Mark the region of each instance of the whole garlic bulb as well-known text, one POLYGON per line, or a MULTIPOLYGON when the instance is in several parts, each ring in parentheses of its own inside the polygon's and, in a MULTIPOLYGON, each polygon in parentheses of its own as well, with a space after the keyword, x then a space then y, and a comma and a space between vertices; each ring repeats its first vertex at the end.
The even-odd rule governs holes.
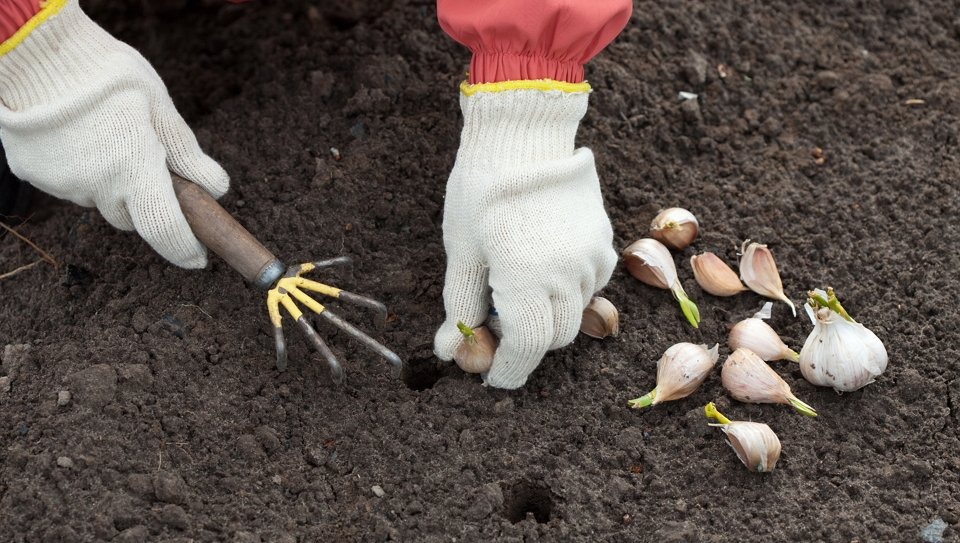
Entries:
POLYGON ((706 417, 719 421, 714 426, 720 427, 727 437, 728 443, 734 450, 741 461, 749 470, 763 473, 773 471, 781 453, 781 444, 777 436, 767 424, 745 421, 731 421, 717 411, 715 405, 711 402, 705 408, 706 417))
POLYGON ((817 415, 816 411, 809 405, 796 398, 788 384, 765 362, 756 353, 744 348, 739 348, 732 353, 723 364, 721 372, 721 381, 723 386, 735 400, 747 403, 775 403, 791 405, 795 410, 802 414, 813 417, 817 415))
POLYGON ((765 361, 786 360, 791 360, 795 362, 799 360, 799 354, 788 347, 780 338, 773 328, 759 318, 754 317, 740 321, 729 331, 728 343, 730 350, 736 350, 740 348, 745 348, 753 352, 765 361))
POLYGON ((497 345, 497 340, 487 327, 481 326, 472 329, 458 321, 457 326, 464 337, 463 341, 454 352, 454 359, 458 366, 466 373, 483 373, 489 370, 492 365, 497 345))
POLYGON ((699 224, 695 216, 688 210, 681 208, 668 208, 659 212, 652 222, 650 228, 650 236, 670 248, 681 250, 689 246, 698 234, 699 224))
POLYGON ((886 370, 888 356, 882 341, 870 330, 853 320, 840 304, 831 288, 827 292, 817 290, 810 293, 810 299, 804 307, 815 328, 807 338, 800 352, 800 367, 804 378, 814 385, 831 387, 838 392, 855 391, 871 383, 886 370))
POLYGON ((693 393, 706 378, 718 360, 718 344, 708 350, 706 345, 698 345, 684 342, 676 344, 667 349, 658 362, 657 369, 657 383, 655 388, 645 395, 627 402, 633 408, 640 408, 686 397, 693 393))
POLYGON ((682 312, 688 321, 694 328, 698 328, 700 320, 699 310, 696 305, 686 294, 679 280, 673 258, 668 249, 657 240, 649 238, 643 238, 629 245, 623 252, 623 258, 630 273, 637 279, 647 284, 658 288, 670 290, 680 305, 682 312))

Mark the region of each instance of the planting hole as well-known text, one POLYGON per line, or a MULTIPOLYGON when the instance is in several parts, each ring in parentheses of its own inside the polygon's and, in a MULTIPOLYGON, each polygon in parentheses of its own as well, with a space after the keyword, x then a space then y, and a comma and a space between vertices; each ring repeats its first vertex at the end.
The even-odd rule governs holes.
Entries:
POLYGON ((531 514, 538 524, 549 522, 554 504, 549 489, 526 482, 522 482, 512 486, 506 493, 504 504, 504 516, 513 523, 517 523, 527 519, 531 514))
POLYGON ((443 375, 442 369, 439 366, 435 358, 431 357, 425 358, 418 358, 409 360, 404 366, 402 378, 407 387, 412 390, 421 391, 432 388, 443 375))

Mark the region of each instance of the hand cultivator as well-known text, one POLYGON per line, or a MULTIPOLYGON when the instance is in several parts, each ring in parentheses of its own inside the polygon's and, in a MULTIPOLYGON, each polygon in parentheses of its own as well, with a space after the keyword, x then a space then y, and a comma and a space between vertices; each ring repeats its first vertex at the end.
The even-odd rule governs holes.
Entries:
POLYGON ((378 301, 302 277, 306 273, 331 266, 350 263, 348 256, 287 267, 261 244, 202 188, 176 175, 171 173, 176 194, 182 210, 190 226, 200 242, 222 258, 254 286, 267 291, 267 307, 270 320, 274 328, 277 370, 285 371, 287 363, 287 350, 282 325, 281 307, 293 318, 312 346, 327 360, 334 382, 341 383, 344 378, 344 371, 339 361, 305 316, 298 303, 324 318, 380 355, 398 369, 403 365, 402 360, 393 352, 331 311, 304 291, 309 291, 364 307, 375 312, 381 325, 386 321, 387 308, 378 301))

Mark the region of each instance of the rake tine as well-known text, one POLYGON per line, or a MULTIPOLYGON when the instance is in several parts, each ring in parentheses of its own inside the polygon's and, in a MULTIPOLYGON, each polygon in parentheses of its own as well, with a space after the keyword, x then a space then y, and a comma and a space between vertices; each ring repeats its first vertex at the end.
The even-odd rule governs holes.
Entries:
POLYGON ((379 318, 376 319, 376 324, 379 330, 385 326, 388 314, 387 307, 382 303, 373 299, 346 291, 341 291, 338 297, 339 300, 349 303, 361 306, 376 313, 379 318))
POLYGON ((276 367, 278 371, 283 372, 286 370, 287 364, 287 350, 282 327, 275 327, 274 332, 276 348, 276 367))
POLYGON ((339 385, 344 382, 344 370, 335 356, 313 327, 309 323, 302 315, 296 320, 303 333, 316 350, 325 358, 329 366, 332 378, 335 384, 339 385))
POLYGON ((316 261, 312 263, 316 269, 324 268, 339 265, 344 265, 352 263, 352 258, 348 256, 340 256, 337 257, 320 261, 316 261))
POLYGON ((403 362, 400 357, 381 344, 352 325, 327 309, 321 315, 333 324, 346 332, 353 337, 384 358, 390 363, 397 368, 403 367, 403 362))

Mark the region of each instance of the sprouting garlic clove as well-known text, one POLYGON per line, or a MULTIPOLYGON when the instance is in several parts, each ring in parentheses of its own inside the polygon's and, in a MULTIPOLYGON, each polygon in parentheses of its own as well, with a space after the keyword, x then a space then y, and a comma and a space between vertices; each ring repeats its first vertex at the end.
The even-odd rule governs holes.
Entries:
POLYGON ((489 370, 492 365, 497 345, 497 340, 487 327, 481 326, 471 329, 460 321, 456 325, 465 338, 454 352, 454 360, 463 371, 469 373, 483 373, 489 370))
POLYGON ((698 327, 700 320, 700 315, 697 306, 686 294, 679 280, 672 256, 667 248, 659 241, 649 238, 643 238, 629 245, 623 252, 623 258, 630 274, 642 282, 658 288, 670 290, 678 302, 685 317, 694 328, 698 327))
POLYGON ((729 348, 734 351, 740 348, 744 348, 753 352, 765 361, 790 360, 795 362, 799 361, 799 354, 788 347, 768 324, 758 318, 748 318, 737 323, 729 332, 728 341, 729 348))
POLYGON ((659 212, 652 222, 650 228, 650 236, 670 248, 681 250, 689 246, 699 233, 699 223, 695 216, 688 210, 681 208, 668 208, 659 212))
POLYGON ((674 283, 678 281, 676 269, 673 259, 668 249, 659 241, 649 238, 643 238, 629 245, 623 252, 623 258, 628 270, 635 278, 648 285, 663 289, 670 289, 674 283))
POLYGON ((582 317, 580 332, 591 337, 601 339, 611 336, 615 337, 619 335, 619 313, 616 307, 608 300, 602 297, 593 297, 587 307, 584 311, 582 317))
POLYGON ((886 370, 888 355, 882 342, 873 332, 854 320, 839 303, 832 289, 825 292, 819 290, 810 292, 808 301, 804 308, 814 325, 801 350, 799 359, 801 371, 805 379, 815 385, 832 387, 838 392, 847 392, 857 390, 871 383, 886 370))
POLYGON ((724 262, 712 252, 705 252, 700 255, 692 256, 690 262, 696 281, 704 291, 716 296, 726 297, 735 295, 748 290, 742 283, 734 271, 724 262))
POLYGON ((777 266, 772 253, 765 245, 747 240, 741 246, 740 277, 744 284, 754 292, 763 296, 785 302, 791 307, 792 313, 796 317, 796 308, 793 302, 785 295, 777 266))
POLYGON ((628 401, 628 405, 633 408, 641 408, 686 397, 693 393, 707 377, 718 360, 718 344, 708 350, 706 345, 698 345, 684 342, 676 344, 667 349, 658 362, 656 387, 644 396, 628 401))
POLYGON ((721 374, 721 383, 734 399, 748 403, 774 403, 791 405, 796 411, 808 416, 817 416, 816 411, 811 407, 794 396, 789 385, 765 362, 755 353, 745 348, 738 348, 727 358, 722 367, 721 374))
POLYGON ((767 424, 745 421, 731 421, 717 411, 715 406, 711 401, 705 408, 705 412, 708 418, 717 420, 717 424, 710 425, 720 427, 726 436, 728 443, 748 470, 763 473, 773 471, 781 453, 781 444, 777 436, 767 424))

